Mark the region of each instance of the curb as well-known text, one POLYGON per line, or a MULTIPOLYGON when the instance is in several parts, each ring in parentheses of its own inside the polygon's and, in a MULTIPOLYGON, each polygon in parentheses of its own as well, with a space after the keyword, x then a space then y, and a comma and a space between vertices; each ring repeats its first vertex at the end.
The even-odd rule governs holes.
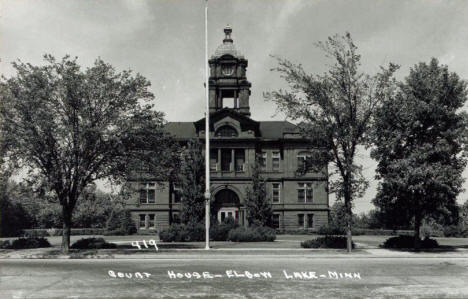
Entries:
POLYGON ((57 259, 61 260, 94 259, 127 259, 131 260, 140 259, 178 259, 182 260, 187 259, 193 260, 216 259, 260 259, 273 257, 282 259, 297 258, 308 258, 313 259, 322 258, 361 259, 384 258, 455 258, 468 259, 468 250, 457 250, 450 252, 419 252, 421 253, 394 251, 383 249, 358 249, 349 254, 340 249, 309 249, 297 248, 287 249, 277 248, 273 249, 257 248, 214 248, 209 251, 197 248, 195 249, 173 249, 147 253, 138 253, 138 251, 132 251, 125 253, 114 253, 110 251, 100 253, 98 252, 79 252, 65 255, 60 253, 55 254, 51 254, 47 252, 20 252, 16 251, 10 252, 0 253, 0 260, 16 259, 57 259), (206 254, 199 254, 202 252, 206 254))

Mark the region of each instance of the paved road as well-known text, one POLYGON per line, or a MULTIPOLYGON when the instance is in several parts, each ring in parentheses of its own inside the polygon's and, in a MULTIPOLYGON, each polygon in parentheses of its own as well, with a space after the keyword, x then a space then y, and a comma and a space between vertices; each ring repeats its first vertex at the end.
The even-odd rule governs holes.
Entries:
POLYGON ((125 260, 121 259, 75 260, 0 260, 0 298, 177 298, 346 298, 468 298, 468 258, 362 258, 357 256, 338 258, 309 258, 305 256, 246 256, 239 255, 227 257, 205 256, 201 258, 181 257, 170 259, 125 260), (212 278, 203 278, 203 272, 209 272, 212 278), (169 278, 168 271, 172 271, 176 278, 169 278), (125 273, 133 278, 118 278, 125 273), (307 272, 297 274, 294 279, 294 272, 307 272), (241 275, 246 277, 235 277, 241 275))

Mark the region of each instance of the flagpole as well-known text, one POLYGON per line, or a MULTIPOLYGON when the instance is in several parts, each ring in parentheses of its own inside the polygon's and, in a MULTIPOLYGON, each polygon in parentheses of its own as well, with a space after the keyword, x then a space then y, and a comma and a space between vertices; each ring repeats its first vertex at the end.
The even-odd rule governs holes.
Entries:
POLYGON ((205 0, 205 62, 205 97, 206 99, 205 126, 205 182, 206 185, 205 192, 205 251, 210 249, 209 239, 210 221, 210 201, 211 197, 210 190, 210 141, 209 118, 209 92, 208 61, 208 0, 205 0))

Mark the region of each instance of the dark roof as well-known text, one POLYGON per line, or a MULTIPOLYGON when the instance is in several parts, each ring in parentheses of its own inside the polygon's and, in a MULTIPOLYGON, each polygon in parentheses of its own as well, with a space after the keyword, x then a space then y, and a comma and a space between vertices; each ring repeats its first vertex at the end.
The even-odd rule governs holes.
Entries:
POLYGON ((287 121, 260 121, 260 130, 262 138, 270 139, 274 139, 283 138, 283 134, 286 133, 290 133, 297 132, 297 126, 287 121))
MULTIPOLYGON (((287 121, 260 121, 259 126, 261 138, 270 139, 279 139, 283 138, 283 133, 297 133, 297 126, 287 121)), ((172 134, 177 138, 193 138, 197 136, 196 130, 194 122, 168 122, 165 128, 168 132, 172 134)))
POLYGON ((168 122, 165 127, 165 130, 173 135, 177 138, 193 138, 197 136, 195 126, 193 122, 168 122))

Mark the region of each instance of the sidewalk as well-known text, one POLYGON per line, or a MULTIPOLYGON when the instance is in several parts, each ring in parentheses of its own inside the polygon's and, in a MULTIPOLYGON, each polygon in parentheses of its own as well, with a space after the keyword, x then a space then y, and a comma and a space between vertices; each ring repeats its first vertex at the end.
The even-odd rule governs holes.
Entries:
POLYGON ((298 257, 305 258, 468 258, 468 249, 461 249, 459 248, 448 251, 418 252, 420 253, 383 249, 379 248, 363 249, 355 249, 350 255, 344 249, 306 249, 298 248, 294 249, 290 248, 215 248, 208 250, 197 248, 190 249, 164 248, 158 251, 154 250, 122 249, 77 250, 73 250, 68 254, 62 254, 59 247, 53 247, 51 248, 46 248, 15 250, 0 250, 0 259, 246 259, 251 258, 258 259, 275 257, 276 258, 294 258, 298 257))

